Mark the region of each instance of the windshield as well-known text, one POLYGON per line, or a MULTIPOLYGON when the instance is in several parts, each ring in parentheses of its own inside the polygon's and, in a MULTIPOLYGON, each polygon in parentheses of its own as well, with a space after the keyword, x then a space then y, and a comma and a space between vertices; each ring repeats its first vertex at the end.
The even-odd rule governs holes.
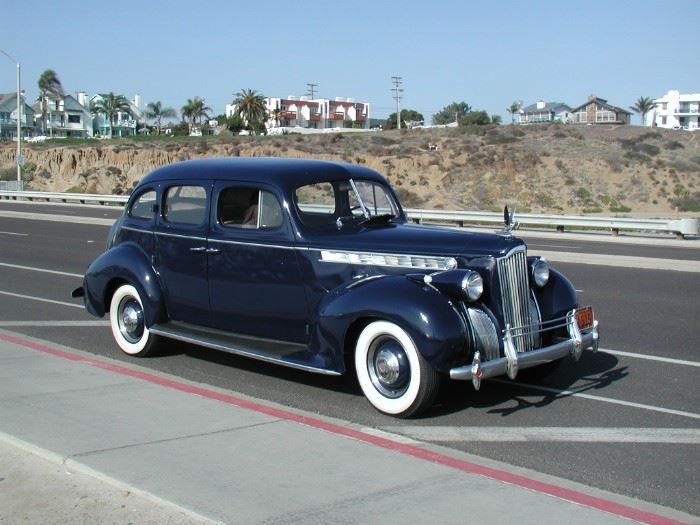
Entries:
POLYGON ((349 179, 344 181, 322 182, 300 187, 295 190, 295 201, 301 220, 306 226, 315 227, 321 227, 331 225, 341 228, 343 224, 354 222, 361 224, 389 221, 399 216, 398 207, 385 186, 375 181, 357 180, 349 179))

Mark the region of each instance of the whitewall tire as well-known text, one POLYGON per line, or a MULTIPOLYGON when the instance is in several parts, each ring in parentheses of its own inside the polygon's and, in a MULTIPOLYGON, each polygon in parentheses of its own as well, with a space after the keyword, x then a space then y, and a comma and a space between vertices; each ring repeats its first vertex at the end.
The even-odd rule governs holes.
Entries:
POLYGON ((364 328, 358 338, 355 350, 355 367, 360 386, 370 403, 380 412, 399 417, 407 417, 418 414, 431 406, 439 387, 440 376, 422 357, 408 333, 396 324, 386 321, 374 321, 364 328))
POLYGON ((123 284, 116 290, 111 299, 109 312, 111 329, 115 340, 122 351, 130 355, 142 357, 151 354, 155 347, 157 336, 151 334, 145 324, 145 318, 143 304, 139 294, 134 286, 127 284, 123 284))

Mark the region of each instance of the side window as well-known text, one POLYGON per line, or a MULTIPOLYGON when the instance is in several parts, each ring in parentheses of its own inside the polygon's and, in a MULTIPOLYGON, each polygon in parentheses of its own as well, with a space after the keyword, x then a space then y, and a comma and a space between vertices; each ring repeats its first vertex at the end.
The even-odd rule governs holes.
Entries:
POLYGON ((222 190, 219 197, 218 210, 218 222, 226 227, 268 229, 280 227, 283 222, 282 209, 277 198, 270 192, 253 188, 232 187, 222 190))
POLYGON ((129 212, 130 217, 142 219, 151 219, 155 210, 154 209, 156 202, 156 194, 155 190, 147 190, 137 197, 132 203, 129 212))
POLYGON ((322 182, 308 185, 297 188, 294 196, 296 205, 301 219, 304 224, 308 226, 319 226, 334 223, 336 212, 336 198, 334 186, 329 182, 322 182))
POLYGON ((194 225, 198 225, 203 223, 206 217, 206 190, 200 186, 174 186, 167 189, 164 197, 163 218, 168 222, 194 225))

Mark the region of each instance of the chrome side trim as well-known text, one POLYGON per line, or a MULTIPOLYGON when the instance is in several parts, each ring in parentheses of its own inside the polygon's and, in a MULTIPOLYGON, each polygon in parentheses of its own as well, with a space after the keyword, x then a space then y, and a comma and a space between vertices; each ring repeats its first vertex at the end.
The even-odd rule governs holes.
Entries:
POLYGON ((268 354, 258 351, 254 343, 274 344, 284 347, 290 347, 296 350, 301 348, 305 349, 306 345, 271 340, 246 336, 229 336, 224 333, 214 330, 206 330, 199 327, 194 328, 178 323, 155 324, 148 329, 153 334, 172 339, 202 346, 216 350, 251 358, 261 361, 324 375, 339 376, 341 372, 306 365, 286 360, 282 357, 268 354))
POLYGON ((424 255, 400 254, 335 250, 313 249, 320 252, 320 262, 359 265, 370 265, 387 267, 434 270, 445 270, 457 268, 457 261, 452 257, 447 257, 424 255))

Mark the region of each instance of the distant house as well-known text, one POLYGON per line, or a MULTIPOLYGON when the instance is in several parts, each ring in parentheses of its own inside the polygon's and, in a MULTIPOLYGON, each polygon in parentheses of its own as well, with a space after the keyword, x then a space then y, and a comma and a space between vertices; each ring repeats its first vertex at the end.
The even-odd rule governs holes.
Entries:
MULTIPOLYGON (((129 101, 129 107, 128 111, 120 111, 115 115, 114 122, 110 123, 106 115, 102 114, 93 113, 93 125, 94 133, 99 136, 106 137, 112 136, 117 137, 133 136, 137 134, 137 130, 139 126, 145 124, 145 118, 143 110, 141 108, 141 97, 137 93, 133 100, 129 101)), ((104 100, 107 94, 96 94, 89 99, 89 107, 93 107, 96 102, 104 100)))
POLYGON ((548 122, 560 122, 565 123, 569 121, 571 114, 571 109, 567 104, 560 102, 551 102, 540 101, 521 109, 519 113, 519 124, 528 124, 548 122))
POLYGON ((664 96, 654 100, 655 108, 647 114, 647 121, 651 120, 654 126, 669 128, 693 130, 700 129, 700 93, 688 94, 682 94, 676 90, 671 90, 664 96))
MULTIPOLYGON (((17 94, 16 93, 0 94, 0 140, 8 140, 15 139, 17 134, 17 94)), ((20 129, 22 137, 32 136, 35 131, 34 120, 34 110, 27 104, 22 95, 20 95, 21 101, 20 108, 21 112, 20 125, 20 129)))
MULTIPOLYGON (((297 97, 293 95, 283 98, 269 97, 265 99, 266 108, 270 117, 265 124, 269 131, 277 128, 298 127, 310 129, 320 129, 350 127, 369 128, 370 116, 370 104, 366 102, 356 102, 351 98, 337 97, 333 100, 320 98, 312 99, 307 96, 297 97)), ((225 111, 227 117, 236 113, 236 105, 227 105, 225 111)))
POLYGON ((632 113, 626 110, 608 103, 607 100, 592 95, 588 97, 587 102, 582 105, 571 110, 572 117, 570 122, 576 124, 625 124, 629 125, 632 113))
MULTIPOLYGON (((77 99, 70 95, 64 95, 56 98, 49 98, 46 110, 47 119, 45 133, 47 136, 64 138, 69 137, 84 138, 93 136, 93 119, 87 107, 80 103, 77 99)), ((36 116, 38 129, 42 129, 42 113, 41 102, 36 102, 33 107, 36 116)))

